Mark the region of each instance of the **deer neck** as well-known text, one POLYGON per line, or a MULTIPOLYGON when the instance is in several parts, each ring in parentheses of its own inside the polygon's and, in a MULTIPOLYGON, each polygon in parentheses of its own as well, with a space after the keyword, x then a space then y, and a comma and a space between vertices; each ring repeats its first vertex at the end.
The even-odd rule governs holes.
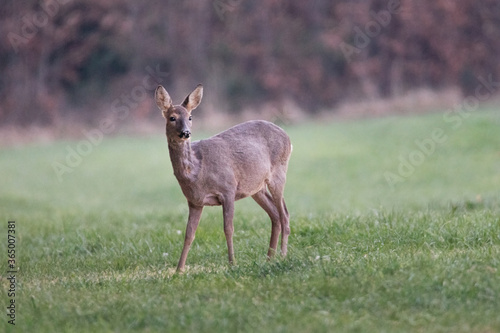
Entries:
POLYGON ((179 181, 189 180, 194 181, 198 173, 199 165, 199 161, 196 157, 194 152, 191 146, 191 141, 189 140, 179 142, 169 142, 169 153, 173 169, 174 170, 174 174, 179 181))

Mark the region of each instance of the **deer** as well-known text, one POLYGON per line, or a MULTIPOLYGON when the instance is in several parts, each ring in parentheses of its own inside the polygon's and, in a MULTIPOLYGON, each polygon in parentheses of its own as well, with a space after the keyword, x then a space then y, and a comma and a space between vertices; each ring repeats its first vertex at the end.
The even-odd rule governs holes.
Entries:
POLYGON ((283 197, 289 160, 292 150, 291 140, 284 130, 272 123, 262 120, 247 121, 206 139, 191 142, 192 113, 200 104, 203 94, 203 87, 200 83, 184 100, 181 105, 173 105, 171 97, 162 85, 158 86, 155 92, 156 103, 166 121, 166 135, 173 172, 187 201, 189 210, 183 247, 176 271, 181 274, 185 269, 186 260, 198 226, 204 206, 222 206, 224 232, 227 244, 229 265, 235 265, 233 242, 234 227, 233 222, 235 201, 251 196, 270 218, 272 226, 267 258, 271 259, 277 251, 278 239, 281 233, 281 256, 286 258, 288 239, 290 232, 289 221, 290 217, 283 197))

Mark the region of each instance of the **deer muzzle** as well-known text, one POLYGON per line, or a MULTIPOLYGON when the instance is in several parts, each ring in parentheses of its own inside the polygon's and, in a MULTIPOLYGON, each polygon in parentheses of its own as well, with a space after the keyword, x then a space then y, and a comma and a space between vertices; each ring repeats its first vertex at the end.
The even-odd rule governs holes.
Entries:
POLYGON ((188 130, 183 130, 179 135, 179 137, 182 139, 183 138, 187 139, 190 138, 191 134, 192 133, 188 130))

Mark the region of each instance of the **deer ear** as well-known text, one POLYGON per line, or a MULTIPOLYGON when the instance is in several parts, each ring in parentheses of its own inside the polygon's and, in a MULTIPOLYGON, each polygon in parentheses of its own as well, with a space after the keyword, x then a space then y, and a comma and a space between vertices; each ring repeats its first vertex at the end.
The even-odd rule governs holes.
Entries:
POLYGON ((183 108, 184 107, 190 112, 196 108, 200 103, 203 95, 203 86, 199 83, 194 90, 187 96, 186 97, 182 104, 183 108))
POLYGON ((165 116, 165 112, 172 106, 172 102, 171 98, 168 93, 163 87, 163 86, 159 85, 156 90, 155 93, 156 104, 161 111, 163 111, 163 115, 165 116))

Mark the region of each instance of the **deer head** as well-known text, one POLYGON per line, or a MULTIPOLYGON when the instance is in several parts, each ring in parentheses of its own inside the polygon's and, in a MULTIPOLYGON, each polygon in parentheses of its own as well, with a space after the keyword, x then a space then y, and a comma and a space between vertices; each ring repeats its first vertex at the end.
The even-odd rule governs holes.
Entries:
POLYGON ((166 136, 170 143, 181 142, 187 140, 191 137, 192 118, 191 113, 200 103, 203 95, 203 86, 199 83, 196 88, 188 95, 186 97, 181 105, 173 106, 171 98, 167 91, 161 85, 156 88, 155 96, 157 105, 162 112, 163 117, 166 119, 166 136))

